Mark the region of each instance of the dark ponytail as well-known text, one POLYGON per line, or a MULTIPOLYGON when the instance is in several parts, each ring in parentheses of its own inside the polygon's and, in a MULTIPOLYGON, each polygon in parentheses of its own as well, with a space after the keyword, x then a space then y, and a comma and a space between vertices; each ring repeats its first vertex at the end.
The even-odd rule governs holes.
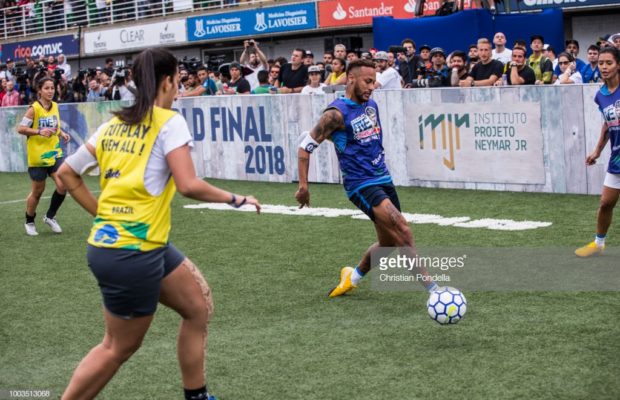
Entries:
POLYGON ((112 113, 124 122, 131 125, 140 123, 148 114, 152 114, 152 108, 156 98, 159 85, 165 79, 169 77, 174 77, 177 72, 177 61, 173 54, 166 49, 157 48, 144 50, 136 58, 132 70, 134 82, 136 86, 136 98, 134 104, 112 113))

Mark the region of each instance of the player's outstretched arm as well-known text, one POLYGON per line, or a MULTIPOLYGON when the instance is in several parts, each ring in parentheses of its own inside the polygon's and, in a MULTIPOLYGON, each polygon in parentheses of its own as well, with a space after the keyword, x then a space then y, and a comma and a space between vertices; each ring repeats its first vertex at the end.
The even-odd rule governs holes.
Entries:
POLYGON ((310 154, 325 140, 329 138, 334 131, 344 129, 344 118, 340 111, 336 109, 329 109, 324 112, 316 126, 304 136, 298 150, 298 161, 299 187, 295 195, 301 209, 305 206, 310 206, 310 195, 308 189, 308 177, 310 154))
POLYGON ((84 183, 81 175, 97 165, 95 155, 95 149, 89 144, 83 145, 61 165, 58 171, 58 175, 64 184, 67 190, 76 201, 80 205, 94 217, 97 213, 97 200, 84 183))
POLYGON ((253 205, 256 209, 257 213, 260 213, 261 206, 257 199, 252 196, 237 195, 218 188, 208 183, 197 177, 190 154, 190 150, 188 145, 184 145, 168 153, 166 156, 167 161, 172 173, 177 189, 183 196, 201 201, 209 202, 226 203, 237 208, 246 204, 253 205))

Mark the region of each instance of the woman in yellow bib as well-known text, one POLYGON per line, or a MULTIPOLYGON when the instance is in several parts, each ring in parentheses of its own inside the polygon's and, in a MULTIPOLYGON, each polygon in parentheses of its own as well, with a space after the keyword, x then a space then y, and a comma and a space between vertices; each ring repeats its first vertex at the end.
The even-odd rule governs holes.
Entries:
POLYGON ((235 195, 215 187, 197 177, 191 157, 192 137, 183 117, 171 109, 179 84, 177 60, 168 50, 155 48, 143 51, 135 58, 133 73, 137 91, 135 103, 118 111, 110 121, 102 125, 88 141, 66 160, 59 173, 72 197, 95 218, 88 241, 87 257, 89 266, 97 280, 103 296, 105 328, 104 340, 89 352, 76 368, 62 399, 92 399, 99 393, 120 367, 139 347, 152 321, 158 302, 176 311, 182 318, 177 349, 186 399, 213 399, 207 392, 204 367, 208 322, 213 310, 210 288, 197 267, 168 241, 170 227, 170 204, 176 189, 184 196, 201 201, 228 203, 232 206, 253 205, 259 213, 261 205, 254 197, 235 195), (97 200, 84 184, 80 174, 97 164, 101 172, 100 183, 102 191, 97 200))
POLYGON ((31 191, 27 198, 26 205, 26 221, 25 225, 26 233, 31 236, 38 235, 35 224, 36 208, 45 189, 46 178, 49 176, 55 181, 56 189, 52 196, 50 206, 43 220, 55 233, 61 233, 62 229, 55 219, 55 215, 64 200, 66 193, 63 183, 57 176, 57 171, 63 161, 63 154, 60 144, 60 136, 66 143, 71 137, 60 129, 60 117, 57 103, 52 101, 55 91, 54 80, 50 78, 42 78, 36 84, 38 98, 28 109, 18 129, 18 133, 27 136, 27 149, 28 171, 32 185, 31 191))

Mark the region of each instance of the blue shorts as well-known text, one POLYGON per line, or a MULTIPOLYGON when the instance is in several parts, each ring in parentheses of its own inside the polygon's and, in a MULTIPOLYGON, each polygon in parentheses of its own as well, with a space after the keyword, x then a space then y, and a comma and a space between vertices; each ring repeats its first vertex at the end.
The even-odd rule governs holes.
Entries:
POLYGON ((128 319, 135 317, 147 316, 155 313, 159 301, 161 280, 180 265, 186 257, 171 244, 169 244, 160 248, 146 252, 131 250, 103 248, 88 245, 87 254, 88 265, 96 278, 102 294, 104 305, 109 312, 121 318, 128 319))
POLYGON ((400 204, 395 187, 392 183, 383 184, 368 186, 354 191, 348 199, 359 209, 363 212, 373 221, 375 220, 374 213, 372 208, 380 204, 385 198, 389 199, 396 208, 401 212, 400 204))
POLYGON ((62 164, 65 158, 60 157, 62 158, 58 158, 53 166, 45 167, 28 167, 28 172, 30 177, 32 181, 40 182, 41 181, 45 181, 48 176, 50 176, 57 171, 62 164))

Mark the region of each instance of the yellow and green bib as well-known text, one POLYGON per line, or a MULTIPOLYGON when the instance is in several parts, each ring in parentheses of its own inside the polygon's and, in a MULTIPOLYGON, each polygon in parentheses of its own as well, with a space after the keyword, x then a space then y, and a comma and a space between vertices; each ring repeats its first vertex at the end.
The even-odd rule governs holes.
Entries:
POLYGON ((100 169, 100 183, 102 191, 98 201, 97 214, 87 243, 97 247, 147 251, 163 246, 167 243, 170 229, 170 203, 176 190, 174 182, 171 177, 162 193, 156 196, 149 194, 144 183, 145 171, 154 144, 163 125, 177 113, 154 106, 151 120, 149 115, 138 125, 129 125, 115 117, 102 128, 98 137, 96 147, 96 156, 100 169))
POLYGON ((27 139, 27 155, 29 167, 48 167, 52 166, 56 163, 56 159, 63 156, 59 138, 60 130, 60 118, 57 103, 53 102, 49 111, 44 108, 37 100, 32 105, 34 112, 33 128, 36 130, 44 128, 56 129, 56 134, 49 137, 39 136, 41 135, 29 136, 27 139))

